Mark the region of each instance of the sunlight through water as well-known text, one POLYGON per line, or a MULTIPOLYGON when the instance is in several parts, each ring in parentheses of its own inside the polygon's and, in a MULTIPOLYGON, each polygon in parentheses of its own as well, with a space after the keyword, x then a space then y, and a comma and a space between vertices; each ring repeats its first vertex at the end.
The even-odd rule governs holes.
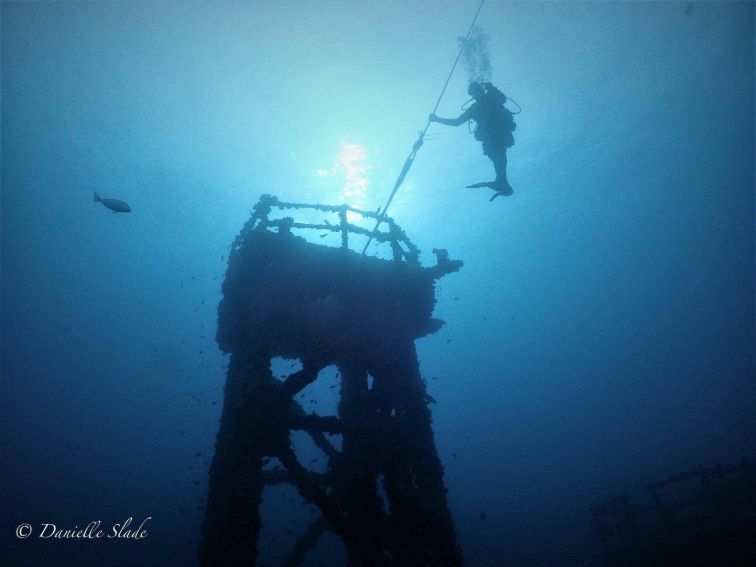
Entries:
MULTIPOLYGON (((367 149, 362 145, 355 143, 343 143, 331 169, 321 169, 316 172, 317 177, 332 177, 342 183, 339 193, 339 201, 356 208, 364 208, 366 200, 369 181, 367 174, 369 167, 367 163, 367 149)), ((362 217, 357 213, 348 212, 348 220, 352 222, 359 221, 362 217)))

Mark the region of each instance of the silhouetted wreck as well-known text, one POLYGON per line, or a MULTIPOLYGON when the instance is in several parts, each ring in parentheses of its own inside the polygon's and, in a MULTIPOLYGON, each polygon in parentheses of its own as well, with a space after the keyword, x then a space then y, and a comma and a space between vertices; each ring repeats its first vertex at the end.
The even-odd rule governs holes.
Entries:
POLYGON ((740 566, 753 565, 756 558, 756 468, 752 462, 745 461, 736 465, 697 469, 677 474, 647 486, 651 507, 634 506, 628 493, 592 508, 593 517, 604 551, 606 564, 612 566, 740 566))
POLYGON ((435 302, 435 280, 462 267, 462 262, 449 260, 445 251, 436 249, 437 266, 421 267, 418 250, 390 218, 344 206, 305 205, 279 202, 275 197, 263 196, 232 246, 219 309, 217 340, 222 350, 230 354, 223 410, 212 467, 200 555, 202 566, 255 564, 262 520, 259 509, 264 485, 291 482, 306 502, 317 507, 321 515, 300 538, 284 560, 284 565, 297 565, 325 530, 332 530, 344 542, 350 565, 462 565, 462 560, 446 498, 442 466, 435 448, 425 385, 418 368, 414 339, 437 331, 443 323, 431 317, 435 302), (341 376, 338 417, 306 413, 293 396, 316 379, 321 368, 336 364, 341 376), (349 237, 370 236, 371 232, 348 221, 351 213, 378 220, 387 228, 376 233, 374 239, 391 247, 392 260, 362 255, 349 249, 349 237), (327 473, 319 474, 306 469, 298 460, 290 441, 291 430, 304 430, 328 457, 327 473), (313 229, 340 237, 340 247, 317 246, 292 233, 292 229, 313 229), (273 357, 300 359, 303 368, 280 381, 270 372, 273 357), (288 217, 273 219, 275 211, 336 215, 338 222, 303 223, 288 217), (276 457, 286 470, 263 470, 266 457, 276 457), (329 441, 327 434, 342 434, 341 451, 329 441), (386 507, 377 489, 380 482, 388 503, 386 507))

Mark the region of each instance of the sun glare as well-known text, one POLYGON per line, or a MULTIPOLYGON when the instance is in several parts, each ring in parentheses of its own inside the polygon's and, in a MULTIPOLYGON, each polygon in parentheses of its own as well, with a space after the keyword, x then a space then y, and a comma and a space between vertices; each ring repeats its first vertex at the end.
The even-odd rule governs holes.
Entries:
MULTIPOLYGON (((367 149, 362 145, 355 143, 343 143, 334 163, 330 170, 320 169, 315 173, 319 177, 334 177, 342 183, 339 193, 340 202, 356 208, 364 208, 369 182, 367 174, 369 168, 366 162, 367 158, 367 149)), ((359 221, 362 217, 358 214, 349 212, 348 217, 350 222, 359 221)))

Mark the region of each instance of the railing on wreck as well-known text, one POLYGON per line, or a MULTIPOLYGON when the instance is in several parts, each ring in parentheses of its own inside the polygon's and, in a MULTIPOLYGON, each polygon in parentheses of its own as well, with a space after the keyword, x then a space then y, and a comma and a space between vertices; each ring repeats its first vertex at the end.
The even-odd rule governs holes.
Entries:
POLYGON ((349 249, 349 234, 373 238, 380 243, 389 243, 395 261, 403 261, 410 265, 420 267, 419 250, 409 239, 406 234, 395 222, 392 218, 376 212, 363 210, 347 205, 331 205, 295 203, 280 201, 277 197, 263 194, 253 208, 251 216, 231 248, 236 249, 241 245, 244 235, 255 229, 276 228, 279 233, 288 233, 293 229, 308 229, 341 233, 341 249, 349 249), (271 212, 274 208, 280 210, 309 210, 337 214, 338 223, 331 223, 326 220, 322 223, 311 223, 297 222, 293 217, 271 218, 271 212), (380 222, 379 225, 387 225, 382 231, 378 225, 373 232, 348 221, 349 212, 380 222))
POLYGON ((753 520, 756 516, 756 464, 748 459, 736 464, 703 467, 679 473, 646 486, 651 495, 655 514, 641 519, 640 509, 632 505, 630 494, 625 493, 613 499, 591 507, 595 527, 600 538, 607 564, 613 565, 626 564, 638 565, 642 564, 638 558, 645 548, 659 543, 659 529, 666 530, 662 534, 673 534, 692 520, 708 526, 715 523, 729 520, 742 527, 747 524, 752 534, 756 528, 753 520), (727 489, 735 486, 741 489, 734 501, 727 489), (690 495, 675 494, 675 489, 686 488, 694 489, 690 495), (621 557, 627 558, 635 556, 636 562, 622 562, 621 557), (745 523, 740 520, 746 516, 745 523))

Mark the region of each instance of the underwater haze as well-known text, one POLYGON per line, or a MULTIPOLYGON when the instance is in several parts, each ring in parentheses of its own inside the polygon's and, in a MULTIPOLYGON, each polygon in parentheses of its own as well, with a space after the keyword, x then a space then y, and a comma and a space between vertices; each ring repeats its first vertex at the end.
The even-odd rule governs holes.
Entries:
MULTIPOLYGON (((394 2, 2 2, 2 522, 2 565, 195 565, 228 360, 214 341, 220 292, 231 244, 263 193, 296 203, 348 204, 371 212, 383 205, 439 94, 479 3, 469 0, 394 2), (75 527, 97 520, 110 524, 150 518, 145 540, 97 541, 17 538, 17 525, 75 527), (115 213, 93 199, 93 193, 127 202, 132 212, 115 213)), ((433 429, 459 545, 469 566, 599 566, 602 554, 590 507, 677 472, 756 458, 754 2, 487 2, 476 21, 487 35, 488 79, 521 105, 507 172, 515 194, 490 201, 490 191, 465 186, 493 179, 493 166, 467 128, 433 125, 388 213, 420 249, 424 265, 434 264, 433 248, 444 248, 465 267, 439 281, 434 316, 446 322, 440 331, 416 341, 420 366, 432 399, 433 429)), ((293 489, 273 488, 265 492, 259 564, 276 566, 310 520, 293 489)), ((468 98, 466 68, 459 64, 437 109, 439 116, 457 117, 468 98)), ((347 559, 339 540, 331 533, 306 557, 305 565, 342 565, 347 559)), ((331 375, 312 387, 313 408, 336 410, 331 375)), ((315 245, 327 242, 302 232, 315 245)))

